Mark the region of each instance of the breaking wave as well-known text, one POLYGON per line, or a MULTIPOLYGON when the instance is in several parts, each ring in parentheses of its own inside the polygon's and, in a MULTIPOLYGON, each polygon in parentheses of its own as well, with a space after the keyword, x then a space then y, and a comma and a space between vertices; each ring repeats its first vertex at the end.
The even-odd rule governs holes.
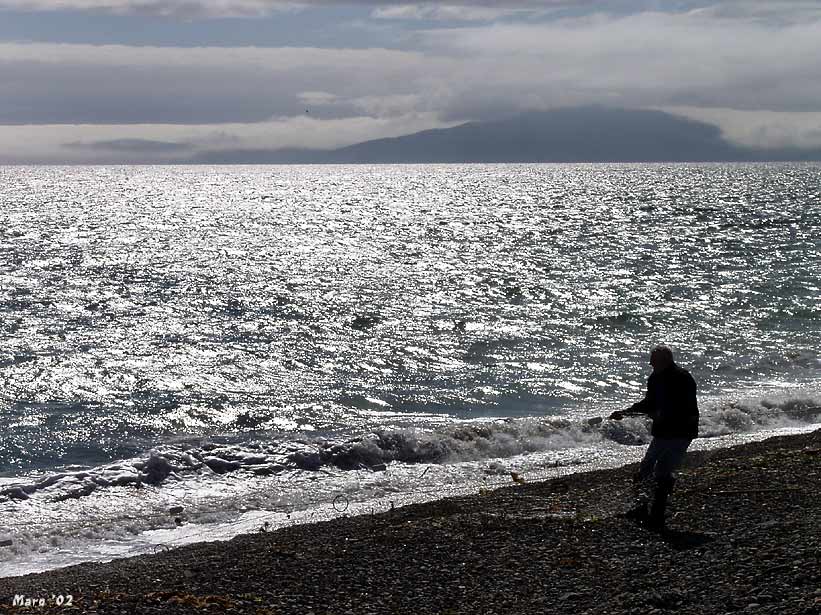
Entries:
MULTIPOLYGON (((307 437, 277 441, 260 441, 231 445, 207 442, 195 447, 166 446, 151 450, 145 457, 85 470, 55 473, 33 481, 8 484, 0 491, 2 498, 24 500, 39 494, 55 501, 81 498, 105 487, 148 484, 160 487, 167 480, 180 481, 191 475, 203 476, 248 473, 258 476, 276 475, 291 471, 319 472, 324 469, 349 470, 384 470, 388 464, 444 464, 511 457, 534 452, 580 448, 605 441, 623 445, 639 445, 650 441, 649 420, 632 417, 619 422, 598 418, 580 420, 523 418, 451 424, 434 430, 408 429, 381 430, 352 438, 307 437)), ((821 401, 810 395, 706 403, 702 409, 700 438, 821 423, 821 401)))

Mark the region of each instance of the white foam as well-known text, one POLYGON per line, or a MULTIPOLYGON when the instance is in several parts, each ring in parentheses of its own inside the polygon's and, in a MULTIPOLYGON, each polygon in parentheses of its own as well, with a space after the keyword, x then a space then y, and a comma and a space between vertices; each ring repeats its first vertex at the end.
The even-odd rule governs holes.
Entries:
MULTIPOLYGON (((510 471, 529 481, 595 469, 614 467, 639 460, 645 447, 620 445, 606 439, 593 446, 543 451, 496 459, 445 464, 412 465, 394 462, 383 472, 337 470, 319 473, 302 471, 262 480, 233 480, 227 476, 162 490, 155 487, 145 487, 142 514, 122 515, 123 492, 119 491, 107 510, 99 500, 92 507, 101 515, 92 521, 78 517, 76 507, 59 521, 23 528, 8 534, 14 544, 10 547, 0 547, 0 576, 10 576, 56 568, 84 561, 104 561, 203 541, 226 540, 238 534, 270 530, 289 525, 389 510, 393 507, 512 484, 510 471)), ((805 426, 697 439, 691 450, 708 450, 766 438, 773 435, 808 432, 821 425, 805 426)))
MULTIPOLYGON (((344 494, 346 514, 383 510, 391 506, 450 494, 474 492, 480 486, 508 483, 506 472, 515 471, 536 478, 600 467, 610 467, 638 459, 650 437, 647 421, 633 417, 622 421, 543 418, 463 421, 429 430, 411 428, 386 430, 348 439, 314 438, 235 444, 170 445, 150 451, 147 456, 97 467, 1 481, 0 511, 11 546, 0 546, 0 574, 7 576, 58 567, 81 561, 104 560, 198 540, 228 538, 238 533, 339 516, 333 499, 344 494)), ((821 424, 818 395, 804 391, 785 391, 723 399, 707 399, 702 402, 701 438, 693 443, 694 450, 734 444, 775 434, 808 431, 821 424)))

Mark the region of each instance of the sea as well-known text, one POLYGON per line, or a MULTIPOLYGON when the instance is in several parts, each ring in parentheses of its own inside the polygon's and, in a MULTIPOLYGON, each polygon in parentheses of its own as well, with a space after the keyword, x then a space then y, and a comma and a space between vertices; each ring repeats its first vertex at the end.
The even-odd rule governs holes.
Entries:
POLYGON ((694 449, 723 447, 776 434, 813 430, 821 421, 821 164, 522 164, 512 165, 0 167, 0 576, 11 576, 89 561, 100 561, 346 515, 379 513, 409 503, 637 461, 650 437, 643 419, 607 420, 608 414, 643 398, 651 347, 666 343, 698 382, 701 423, 694 449))

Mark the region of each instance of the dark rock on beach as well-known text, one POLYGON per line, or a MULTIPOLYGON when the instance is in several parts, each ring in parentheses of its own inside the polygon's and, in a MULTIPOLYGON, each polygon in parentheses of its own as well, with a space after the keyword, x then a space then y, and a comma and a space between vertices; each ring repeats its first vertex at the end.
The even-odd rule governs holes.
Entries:
POLYGON ((758 613, 805 615, 821 613, 821 432, 775 438, 730 449, 691 454, 677 484, 666 532, 650 533, 620 516, 629 503, 631 467, 587 473, 406 507, 378 515, 347 518, 238 537, 228 542, 196 544, 161 553, 102 564, 86 564, 42 574, 0 580, 0 612, 34 612, 12 605, 15 595, 47 599, 37 613, 247 613, 251 614, 486 613, 695 614, 758 613), (51 604, 50 596, 72 594, 72 606, 51 604))

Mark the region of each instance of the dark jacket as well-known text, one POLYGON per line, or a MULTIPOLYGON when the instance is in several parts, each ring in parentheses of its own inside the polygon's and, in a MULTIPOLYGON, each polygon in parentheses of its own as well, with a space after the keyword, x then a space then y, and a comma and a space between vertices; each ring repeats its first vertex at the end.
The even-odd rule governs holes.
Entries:
POLYGON ((699 414, 696 395, 696 384, 690 372, 673 363, 661 372, 651 374, 647 382, 647 392, 643 400, 630 407, 627 412, 646 414, 653 419, 651 434, 655 437, 664 438, 684 438, 693 439, 697 437, 699 414))

